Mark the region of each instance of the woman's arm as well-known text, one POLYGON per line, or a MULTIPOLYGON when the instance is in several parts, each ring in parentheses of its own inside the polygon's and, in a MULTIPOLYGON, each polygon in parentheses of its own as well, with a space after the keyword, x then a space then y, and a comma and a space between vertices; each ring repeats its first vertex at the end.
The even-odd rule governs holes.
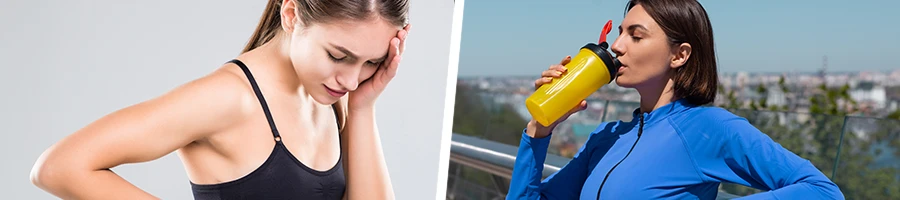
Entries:
MULTIPOLYGON (((591 156, 590 145, 593 144, 587 141, 569 162, 557 172, 549 176, 541 182, 543 167, 552 133, 542 138, 535 138, 531 136, 536 134, 529 134, 527 129, 522 135, 510 184, 510 189, 505 199, 578 199, 582 187, 587 177, 589 162, 591 156)), ((604 124, 591 134, 592 137, 603 130, 604 124)), ((533 130, 538 126, 532 121, 528 127, 533 130)))
MULTIPOLYGON (((590 154, 590 142, 585 143, 568 164, 542 182, 542 172, 552 130, 560 123, 564 121, 571 115, 587 108, 587 102, 582 100, 579 105, 569 111, 550 125, 545 127, 534 120, 529 122, 520 142, 513 170, 509 191, 506 198, 511 199, 574 199, 578 198, 581 187, 586 179, 590 154)), ((557 64, 551 66, 541 74, 541 78, 535 80, 534 86, 536 90, 545 84, 552 82, 553 78, 558 78, 567 71, 565 67, 571 60, 571 56, 566 56, 557 64)), ((602 131, 605 125, 601 125, 590 135, 592 136, 602 131)))
POLYGON ((380 140, 380 136, 375 121, 375 114, 374 109, 366 109, 362 110, 349 111, 345 132, 341 134, 345 155, 347 159, 345 163, 347 174, 347 197, 350 199, 393 199, 394 195, 387 167, 385 162, 380 140))
POLYGON ((745 120, 737 118, 724 121, 725 139, 721 148, 725 161, 723 166, 718 169, 714 167, 706 167, 701 163, 701 168, 706 168, 710 170, 721 170, 719 173, 711 171, 707 174, 719 174, 720 180, 737 183, 767 191, 745 197, 740 199, 844 199, 843 195, 836 184, 830 180, 809 161, 784 148, 745 120))
POLYGON ((162 96, 114 112, 103 117, 59 141, 44 152, 36 162, 31 173, 31 181, 38 187, 58 197, 65 199, 157 199, 157 198, 129 183, 108 169, 122 164, 145 162, 159 158, 177 149, 235 122, 242 116, 240 103, 245 101, 243 91, 233 89, 244 87, 241 76, 228 74, 210 75, 177 88, 162 96))

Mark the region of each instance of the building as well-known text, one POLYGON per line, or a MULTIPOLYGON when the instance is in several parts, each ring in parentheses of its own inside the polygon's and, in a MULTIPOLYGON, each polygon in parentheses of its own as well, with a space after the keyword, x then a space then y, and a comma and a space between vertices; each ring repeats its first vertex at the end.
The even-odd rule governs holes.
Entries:
POLYGON ((867 108, 874 110, 879 110, 883 109, 887 107, 887 96, 885 87, 879 84, 869 81, 860 81, 855 88, 851 89, 849 93, 852 99, 856 101, 860 107, 867 108))

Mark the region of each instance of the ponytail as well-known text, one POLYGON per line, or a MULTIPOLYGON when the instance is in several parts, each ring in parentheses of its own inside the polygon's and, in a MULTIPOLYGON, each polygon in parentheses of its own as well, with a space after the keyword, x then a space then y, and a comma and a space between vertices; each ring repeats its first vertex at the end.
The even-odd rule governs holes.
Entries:
POLYGON ((280 27, 280 18, 281 0, 269 0, 264 12, 256 29, 245 47, 242 52, 243 53, 247 52, 256 48, 274 38, 280 27))

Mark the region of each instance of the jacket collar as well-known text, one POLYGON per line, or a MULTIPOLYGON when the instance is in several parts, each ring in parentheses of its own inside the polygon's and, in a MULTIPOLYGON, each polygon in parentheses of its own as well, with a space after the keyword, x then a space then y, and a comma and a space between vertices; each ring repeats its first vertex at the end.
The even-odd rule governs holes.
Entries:
POLYGON ((633 112, 633 118, 632 122, 639 122, 642 115, 643 117, 644 124, 652 124, 660 121, 666 118, 672 114, 680 112, 696 106, 689 103, 683 98, 674 101, 669 103, 663 106, 653 110, 647 113, 641 113, 640 108, 636 108, 633 112))

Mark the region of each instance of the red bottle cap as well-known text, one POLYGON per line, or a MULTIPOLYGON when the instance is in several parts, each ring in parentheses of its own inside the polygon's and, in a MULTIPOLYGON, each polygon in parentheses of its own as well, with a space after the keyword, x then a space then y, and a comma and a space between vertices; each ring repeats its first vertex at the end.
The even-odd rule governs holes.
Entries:
POLYGON ((605 25, 600 36, 598 43, 599 44, 606 42, 606 38, 607 34, 611 31, 612 25, 612 20, 609 20, 605 25))

